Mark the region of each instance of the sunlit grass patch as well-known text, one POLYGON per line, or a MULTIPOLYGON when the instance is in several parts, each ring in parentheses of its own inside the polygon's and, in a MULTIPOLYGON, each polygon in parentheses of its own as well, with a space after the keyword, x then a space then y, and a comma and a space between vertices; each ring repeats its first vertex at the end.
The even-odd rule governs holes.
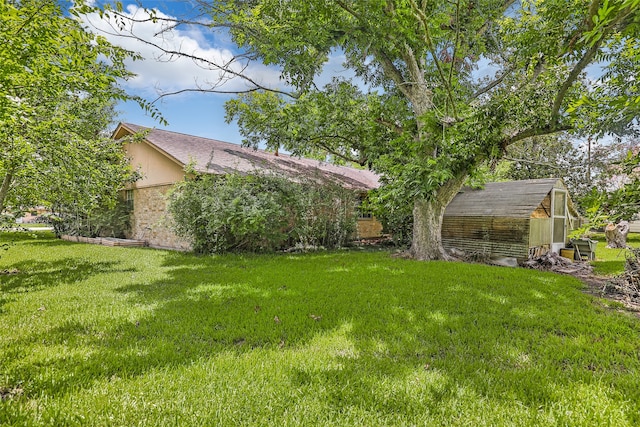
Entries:
POLYGON ((207 257, 137 248, 114 248, 62 242, 44 233, 38 238, 15 234, 1 236, 16 242, 0 259, 0 270, 15 269, 20 273, 0 277, 0 425, 371 425, 638 425, 640 421, 640 326, 637 320, 602 307, 580 291, 582 283, 570 277, 527 270, 441 262, 424 263, 394 258, 383 252, 332 252, 262 256, 238 255, 207 257))
MULTIPOLYGON (((599 242, 597 246, 596 255, 596 260, 591 263, 594 265, 594 273, 604 276, 611 276, 621 274, 624 270, 626 258, 629 252, 628 250, 616 248, 612 249, 606 247, 606 239, 603 234, 596 234, 593 238, 599 242)), ((627 242, 628 246, 635 248, 640 248, 640 234, 636 233, 631 233, 628 235, 627 242)))

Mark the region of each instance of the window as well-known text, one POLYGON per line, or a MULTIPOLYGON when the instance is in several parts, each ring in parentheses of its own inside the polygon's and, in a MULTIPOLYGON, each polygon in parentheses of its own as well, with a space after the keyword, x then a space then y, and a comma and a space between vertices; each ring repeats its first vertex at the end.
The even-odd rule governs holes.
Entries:
POLYGON ((373 218, 371 212, 368 212, 362 209, 359 209, 358 219, 369 219, 373 218))
POLYGON ((554 216, 560 216, 564 217, 565 215, 566 203, 566 193, 556 190, 554 193, 554 216))
POLYGON ((371 211, 367 208, 365 201, 367 196, 363 195, 359 197, 358 202, 358 219, 369 219, 373 218, 371 211))
POLYGON ((133 211, 134 207, 134 194, 133 190, 125 190, 125 201, 126 205, 129 210, 133 211))
POLYGON ((567 198, 566 192, 562 190, 553 190, 552 197, 552 231, 553 243, 565 243, 566 237, 566 220, 567 198))

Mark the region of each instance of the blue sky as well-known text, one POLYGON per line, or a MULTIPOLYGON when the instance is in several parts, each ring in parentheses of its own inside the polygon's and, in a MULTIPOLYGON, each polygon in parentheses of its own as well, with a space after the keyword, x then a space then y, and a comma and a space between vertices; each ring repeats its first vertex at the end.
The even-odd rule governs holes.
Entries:
MULTIPOLYGON (((192 93, 163 97, 155 105, 163 116, 168 121, 168 125, 163 125, 144 111, 134 102, 120 103, 118 107, 119 115, 116 120, 213 138, 236 143, 242 142, 236 123, 225 123, 224 103, 231 95, 192 93)), ((158 60, 158 50, 128 37, 122 37, 127 31, 119 31, 112 21, 103 20, 96 14, 85 17, 95 32, 104 35, 114 44, 119 45, 142 55, 144 59, 128 63, 129 69, 137 74, 136 78, 122 84, 129 94, 138 95, 149 101, 156 99, 161 92, 181 90, 194 87, 198 84, 203 84, 213 72, 204 70, 188 60, 158 60)), ((231 57, 237 49, 226 34, 216 34, 203 28, 184 27, 173 32, 170 38, 163 40, 156 38, 157 42, 174 47, 180 46, 194 53, 218 60, 231 57)), ((161 16, 173 17, 192 13, 194 3, 188 1, 141 1, 143 8, 156 8, 161 16)), ((160 24, 148 23, 137 24, 132 28, 127 29, 150 40, 161 29, 160 24)), ((124 13, 132 17, 143 18, 148 16, 136 2, 124 0, 123 4, 125 8, 124 13)), ((256 73, 264 72, 271 79, 275 78, 274 71, 257 69, 256 73)), ((93 2, 102 5, 104 1, 98 0, 93 2)), ((239 87, 237 83, 229 88, 239 87)))
MULTIPOLYGON (((141 54, 145 59, 129 63, 129 67, 138 77, 122 84, 128 93, 138 95, 150 101, 156 99, 161 91, 176 91, 193 88, 220 77, 219 71, 205 70, 190 60, 158 58, 159 50, 124 35, 130 31, 143 38, 207 58, 219 63, 231 58, 239 51, 226 33, 199 26, 181 27, 161 37, 153 37, 162 30, 161 23, 138 23, 132 28, 118 29, 113 20, 107 21, 95 14, 84 17, 95 32, 106 36, 111 42, 141 54)), ((160 128, 237 143, 242 143, 236 123, 226 123, 224 105, 233 95, 191 92, 163 97, 156 106, 169 124, 164 126, 144 112, 136 103, 131 102, 119 104, 119 121, 160 128)), ((143 8, 156 8, 160 17, 171 17, 187 15, 194 15, 195 2, 159 0, 142 2, 143 8)), ((245 70, 252 78, 269 87, 283 87, 277 69, 259 64, 252 64, 245 70)), ((338 53, 330 58, 323 74, 316 79, 316 84, 323 85, 336 75, 353 77, 353 73, 344 69, 342 55, 338 53)), ((124 14, 141 19, 148 17, 144 9, 134 2, 124 0, 124 14)), ((236 78, 225 82, 223 90, 235 90, 246 88, 246 83, 236 78)), ((94 4, 105 4, 103 0, 94 0, 94 4)))
POLYGON ((127 122, 149 127, 154 127, 194 135, 202 136, 229 142, 241 143, 241 138, 236 123, 226 123, 224 119, 225 114, 224 107, 225 96, 209 94, 193 94, 186 96, 176 96, 166 98, 156 105, 165 119, 170 123, 166 126, 162 125, 156 120, 152 118, 135 103, 131 102, 120 104, 118 110, 120 114, 117 121, 127 122))

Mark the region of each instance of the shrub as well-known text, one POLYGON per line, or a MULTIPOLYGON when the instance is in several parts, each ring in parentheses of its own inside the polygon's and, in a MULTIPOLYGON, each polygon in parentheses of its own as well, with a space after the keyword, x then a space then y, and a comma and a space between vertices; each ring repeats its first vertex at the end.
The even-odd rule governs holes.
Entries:
POLYGON ((98 208, 89 213, 76 211, 72 207, 59 205, 54 207, 54 213, 41 216, 42 220, 48 222, 53 226, 55 234, 59 236, 63 234, 76 235, 91 237, 114 237, 121 238, 125 236, 130 227, 130 209, 124 200, 118 200, 114 206, 98 208))
POLYGON ((295 183, 285 178, 271 175, 242 175, 233 173, 224 175, 205 175, 180 183, 170 196, 169 210, 174 220, 174 228, 177 234, 189 240, 197 253, 217 253, 233 251, 273 251, 295 246, 309 247, 313 246, 336 247, 346 244, 355 230, 355 194, 334 185, 319 185, 309 181, 295 183))
POLYGON ((383 225, 383 232, 390 235, 395 246, 410 247, 413 233, 413 204, 391 191, 378 189, 370 193, 366 201, 367 207, 383 225))
POLYGON ((354 192, 333 184, 320 185, 308 182, 302 185, 292 184, 298 194, 293 199, 296 203, 294 227, 292 233, 296 244, 304 248, 315 247, 321 247, 332 248, 345 246, 356 233, 357 201, 357 196, 354 192))

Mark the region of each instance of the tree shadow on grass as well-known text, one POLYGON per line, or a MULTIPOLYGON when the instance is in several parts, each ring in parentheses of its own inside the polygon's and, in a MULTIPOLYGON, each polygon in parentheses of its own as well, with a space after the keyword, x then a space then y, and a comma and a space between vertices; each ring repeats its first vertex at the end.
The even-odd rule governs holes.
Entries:
POLYGON ((149 307, 130 319, 99 326, 70 320, 32 339, 32 343, 89 347, 89 356, 66 356, 39 363, 51 376, 40 376, 25 387, 25 394, 60 395, 111 377, 133 377, 161 367, 186 365, 222 353, 248 354, 257 348, 278 352, 293 351, 319 351, 324 354, 315 365, 291 365, 288 370, 290 386, 322 394, 332 411, 354 405, 365 411, 419 413, 426 410, 437 411, 440 405, 460 399, 460 390, 507 406, 516 401, 535 410, 550 403, 573 382, 589 384, 604 380, 627 399, 639 393, 616 381, 627 370, 638 370, 638 342, 629 337, 640 329, 608 316, 594 317, 589 299, 576 291, 577 284, 559 276, 481 266, 435 263, 416 263, 373 255, 334 254, 309 257, 299 256, 255 257, 251 256, 199 257, 182 254, 168 254, 164 259, 165 277, 151 283, 136 283, 118 287, 118 292, 127 297, 130 305, 149 307), (418 378, 414 388, 401 386, 409 378, 418 378), (317 346, 316 340, 329 341, 329 346, 317 346))
POLYGON ((114 261, 103 261, 95 262, 69 257, 52 261, 26 261, 15 263, 10 266, 14 272, 10 274, 4 274, 0 283, 0 290, 6 294, 38 291, 46 288, 84 281, 92 276, 114 272, 136 271, 133 269, 122 269, 116 268, 118 263, 114 261))
MULTIPOLYGON (((419 288, 407 293, 396 293, 396 300, 389 299, 389 304, 400 304, 402 316, 389 317, 372 341, 369 326, 355 321, 353 331, 359 354, 368 355, 357 360, 347 358, 344 363, 365 377, 370 376, 362 367, 376 366, 373 377, 383 379, 394 375, 400 382, 410 374, 416 377, 415 387, 366 395, 365 390, 376 388, 372 382, 351 397, 351 403, 365 409, 372 406, 385 407, 390 394, 395 408, 403 408, 409 414, 427 410, 434 413, 459 406, 461 394, 471 395, 507 409, 516 402, 534 414, 540 409, 559 404, 577 409, 582 406, 577 385, 594 390, 616 390, 606 395, 622 407, 630 396, 640 397, 640 393, 634 385, 638 378, 639 324, 605 315, 595 316, 591 299, 574 291, 579 286, 560 276, 533 274, 525 278, 521 271, 505 272, 502 283, 477 280, 479 271, 490 272, 497 280, 502 274, 501 270, 478 266, 454 280, 463 281, 463 286, 443 283, 442 292, 422 301, 422 305, 411 302, 411 294, 419 295, 419 288), (427 376, 436 374, 437 380, 426 380, 427 400, 416 399, 415 395, 426 390, 422 373, 427 376), (386 352, 376 354, 381 342, 386 352)), ((638 422, 638 404, 626 415, 638 422)), ((334 388, 331 377, 326 389, 334 388)), ((610 403, 604 400, 603 407, 610 403)))
POLYGON ((15 243, 42 244, 51 245, 69 243, 57 238, 56 238, 52 231, 34 231, 26 230, 24 231, 13 231, 9 232, 5 231, 0 231, 0 241, 15 243))
POLYGON ((71 248, 75 246, 85 246, 89 247, 94 246, 100 246, 89 243, 81 243, 64 240, 58 237, 51 231, 24 231, 20 232, 0 232, 0 243, 9 243, 9 251, 18 250, 21 245, 27 246, 37 250, 46 249, 56 250, 57 248, 64 247, 71 248))
POLYGON ((5 305, 15 300, 17 296, 24 293, 41 291, 49 288, 53 288, 68 284, 80 283, 94 276, 108 273, 121 272, 133 272, 137 270, 131 268, 123 269, 118 267, 119 263, 114 261, 103 261, 97 262, 70 257, 51 261, 25 261, 11 264, 8 274, 0 274, 0 314, 3 313, 5 305))

